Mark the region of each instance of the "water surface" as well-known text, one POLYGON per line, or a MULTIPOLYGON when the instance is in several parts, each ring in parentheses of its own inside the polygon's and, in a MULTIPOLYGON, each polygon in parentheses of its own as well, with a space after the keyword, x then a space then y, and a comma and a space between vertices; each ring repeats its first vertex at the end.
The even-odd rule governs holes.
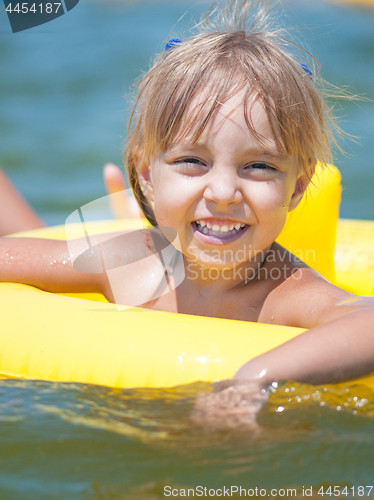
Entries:
POLYGON ((246 488, 295 488, 302 497, 302 488, 313 487, 315 498, 324 498, 317 494, 321 486, 338 485, 349 488, 372 484, 374 451, 373 391, 367 387, 350 385, 318 387, 287 383, 277 389, 258 415, 259 432, 207 431, 193 424, 189 418, 197 393, 211 390, 209 384, 200 383, 169 389, 143 389, 121 390, 87 385, 5 380, 0 383, 0 497, 8 500, 93 499, 162 499, 165 486, 181 489, 200 486, 212 489, 235 486, 246 488))

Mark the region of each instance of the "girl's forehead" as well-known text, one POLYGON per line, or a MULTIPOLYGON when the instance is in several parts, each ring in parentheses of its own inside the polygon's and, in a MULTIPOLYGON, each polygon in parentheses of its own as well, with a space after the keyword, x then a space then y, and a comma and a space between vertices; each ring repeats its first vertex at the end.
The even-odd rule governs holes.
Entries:
POLYGON ((195 114, 201 114, 203 118, 207 110, 214 106, 215 110, 211 118, 214 119, 216 115, 227 116, 239 111, 243 113, 246 108, 248 112, 252 113, 252 108, 257 113, 263 111, 265 112, 261 99, 256 95, 247 96, 243 90, 225 99, 223 99, 215 95, 212 89, 207 89, 200 92, 192 98, 186 109, 187 120, 197 116, 195 114))
POLYGON ((209 105, 211 98, 203 92, 193 100, 186 111, 184 119, 178 132, 172 142, 174 144, 179 142, 183 142, 192 144, 199 143, 206 143, 215 135, 220 133, 223 129, 227 133, 247 135, 251 140, 266 146, 275 153, 279 153, 274 136, 273 130, 261 99, 253 95, 249 98, 245 98, 244 92, 236 94, 224 102, 218 104, 211 116, 206 121, 206 109, 209 105), (195 131, 199 126, 205 120, 205 126, 201 134, 197 138, 195 131), (189 129, 189 133, 185 132, 189 129))
POLYGON ((255 132, 260 134, 262 133, 267 136, 271 136, 273 135, 269 120, 261 100, 253 97, 245 103, 242 96, 236 95, 218 107, 215 114, 210 121, 211 127, 219 127, 227 122, 233 126, 241 129, 247 132, 249 128, 247 122, 248 120, 255 132))

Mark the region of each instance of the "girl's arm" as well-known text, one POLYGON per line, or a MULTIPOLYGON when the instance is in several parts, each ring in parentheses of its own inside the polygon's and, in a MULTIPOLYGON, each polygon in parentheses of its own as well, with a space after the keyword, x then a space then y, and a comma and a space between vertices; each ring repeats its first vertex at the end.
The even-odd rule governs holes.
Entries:
MULTIPOLYGON (((95 292, 110 296, 110 288, 106 274, 82 273, 74 270, 66 241, 62 241, 28 238, 0 238, 0 282, 11 282, 27 284, 51 292, 95 292)), ((86 249, 87 245, 83 239, 76 241, 75 249, 79 252, 80 247, 82 252, 86 249)))
POLYGON ((201 425, 224 428, 237 427, 254 428, 257 412, 265 398, 263 387, 275 380, 290 380, 313 384, 336 383, 354 379, 374 372, 374 297, 361 297, 350 294, 332 285, 310 269, 303 269, 285 282, 268 296, 259 320, 264 322, 309 328, 310 329, 287 342, 249 361, 240 368, 226 387, 217 387, 213 393, 200 395, 192 416, 193 420, 201 425))
POLYGON ((259 321, 305 328, 309 330, 274 349, 250 361, 238 370, 234 379, 244 379, 255 378, 262 381, 273 380, 291 380, 315 384, 334 383, 353 379, 374 372, 374 297, 360 297, 349 293, 331 284, 314 271, 308 268, 298 271, 270 294, 264 305, 259 321))
POLYGON ((345 314, 345 315, 313 328, 272 350, 248 362, 239 369, 233 378, 240 380, 256 379, 260 382, 264 382, 276 380, 291 380, 313 384, 336 383, 354 379, 374 372, 374 304, 372 298, 362 298, 367 305, 359 309, 345 314))

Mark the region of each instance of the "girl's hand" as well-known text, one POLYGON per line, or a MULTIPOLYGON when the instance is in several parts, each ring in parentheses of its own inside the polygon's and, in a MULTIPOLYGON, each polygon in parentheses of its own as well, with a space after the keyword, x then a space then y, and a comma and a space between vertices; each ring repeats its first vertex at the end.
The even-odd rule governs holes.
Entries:
POLYGON ((110 197, 111 210, 114 217, 118 219, 127 218, 138 218, 141 216, 139 207, 130 189, 127 188, 124 175, 119 167, 111 163, 107 163, 104 167, 103 172, 103 176, 106 189, 109 196, 118 192, 122 192, 122 196, 110 197))
POLYGON ((258 429, 258 425, 256 421, 256 415, 266 401, 268 396, 267 391, 261 387, 257 381, 253 380, 227 380, 214 385, 213 392, 203 394, 199 394, 191 419, 197 424, 215 430, 221 429, 252 430, 258 429))

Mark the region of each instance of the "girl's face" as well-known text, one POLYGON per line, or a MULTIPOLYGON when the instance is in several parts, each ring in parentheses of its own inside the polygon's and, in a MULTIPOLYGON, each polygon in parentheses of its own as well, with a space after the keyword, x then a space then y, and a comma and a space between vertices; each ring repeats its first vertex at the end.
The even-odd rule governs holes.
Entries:
POLYGON ((250 118, 257 133, 263 139, 261 145, 246 125, 242 100, 239 94, 223 104, 216 112, 199 140, 194 144, 188 141, 176 141, 166 150, 152 158, 149 165, 139 167, 139 177, 144 193, 154 204, 155 215, 160 226, 172 227, 177 231, 183 255, 204 267, 222 269, 247 262, 260 252, 268 248, 281 232, 288 212, 297 206, 303 194, 305 183, 294 158, 282 156, 277 149, 268 119, 260 100, 254 100, 250 108, 250 118))

